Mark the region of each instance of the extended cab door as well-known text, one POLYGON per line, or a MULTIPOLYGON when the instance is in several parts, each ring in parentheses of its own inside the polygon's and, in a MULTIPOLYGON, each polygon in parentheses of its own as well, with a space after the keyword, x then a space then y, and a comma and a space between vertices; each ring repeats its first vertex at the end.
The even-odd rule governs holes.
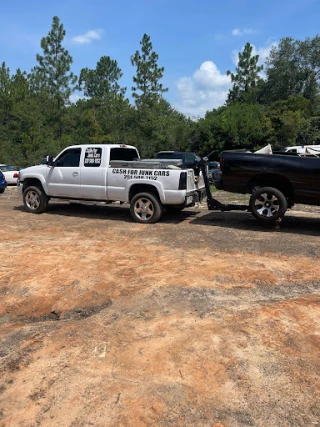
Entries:
POLYGON ((135 148, 127 147, 115 147, 110 149, 110 156, 109 161, 119 161, 122 166, 115 167, 108 165, 107 181, 108 187, 108 200, 125 201, 125 192, 126 188, 127 180, 131 179, 137 175, 138 170, 132 171, 128 162, 132 161, 135 159, 139 159, 139 154, 135 148))
POLYGON ((92 146, 84 148, 83 161, 81 161, 81 194, 82 198, 90 200, 107 200, 106 166, 107 164, 107 147, 101 147, 92 145, 92 146))
POLYGON ((54 197, 60 197, 81 198, 80 166, 81 148, 69 148, 62 152, 55 160, 54 166, 51 167, 48 176, 48 195, 54 197))

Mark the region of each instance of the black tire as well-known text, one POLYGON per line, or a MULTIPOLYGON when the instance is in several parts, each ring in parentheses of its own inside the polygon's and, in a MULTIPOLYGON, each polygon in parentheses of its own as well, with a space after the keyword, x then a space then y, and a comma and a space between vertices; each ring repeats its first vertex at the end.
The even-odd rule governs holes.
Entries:
POLYGON ((35 186, 30 186, 25 189, 23 195, 23 201, 25 206, 28 211, 32 213, 39 214, 45 212, 47 208, 48 204, 48 198, 44 192, 43 189, 35 186))
POLYGON ((282 192, 275 188, 271 187, 262 187, 254 191, 250 199, 249 206, 251 212, 254 217, 260 222, 266 224, 274 224, 278 219, 283 217, 288 207, 288 203, 286 198, 282 192))
POLYGON ((0 194, 4 193, 5 189, 0 189, 0 194))
POLYGON ((143 223, 154 223, 158 221, 161 217, 163 213, 163 206, 157 196, 153 194, 147 193, 137 193, 132 199, 130 203, 130 212, 132 217, 136 222, 143 223))
POLYGON ((165 208, 166 212, 171 214, 172 213, 178 213, 182 211, 185 207, 183 204, 182 206, 176 205, 166 205, 165 208))

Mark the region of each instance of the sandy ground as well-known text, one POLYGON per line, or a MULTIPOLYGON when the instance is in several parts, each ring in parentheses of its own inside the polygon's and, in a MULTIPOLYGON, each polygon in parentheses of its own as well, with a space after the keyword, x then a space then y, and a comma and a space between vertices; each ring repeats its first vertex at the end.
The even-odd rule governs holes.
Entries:
POLYGON ((187 210, 178 215, 166 215, 161 222, 148 226, 132 222, 128 209, 117 205, 98 207, 51 203, 46 214, 34 215, 25 212, 15 188, 10 188, 0 199, 1 222, 0 239, 0 426, 212 426, 216 427, 259 426, 320 426, 320 284, 320 209, 305 207, 287 214, 280 231, 260 226, 248 213, 210 213, 204 208, 187 210))

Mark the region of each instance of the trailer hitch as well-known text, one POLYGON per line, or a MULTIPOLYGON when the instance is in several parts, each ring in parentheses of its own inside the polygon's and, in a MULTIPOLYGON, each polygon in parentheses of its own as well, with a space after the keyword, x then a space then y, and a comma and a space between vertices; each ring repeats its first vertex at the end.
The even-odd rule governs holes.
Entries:
POLYGON ((235 210, 248 211, 250 206, 246 205, 224 204, 212 197, 210 186, 209 178, 207 172, 208 157, 216 151, 216 150, 212 152, 206 157, 203 157, 197 164, 198 167, 202 172, 204 180, 207 198, 207 202, 208 210, 225 211, 231 211, 235 210))

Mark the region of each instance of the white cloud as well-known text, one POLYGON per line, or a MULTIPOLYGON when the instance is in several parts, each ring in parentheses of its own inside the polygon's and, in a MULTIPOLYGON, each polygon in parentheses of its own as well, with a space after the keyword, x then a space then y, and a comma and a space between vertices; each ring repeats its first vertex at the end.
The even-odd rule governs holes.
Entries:
POLYGON ((237 36, 250 35, 255 33, 255 31, 254 30, 250 28, 242 29, 243 30, 236 28, 232 30, 232 35, 237 36))
POLYGON ((205 61, 195 73, 190 77, 181 77, 177 83, 178 95, 179 101, 174 105, 178 110, 190 116, 203 116, 207 110, 211 110, 224 104, 231 86, 231 78, 221 73, 216 64, 211 61, 205 61))
POLYGON ((78 44, 90 44, 92 41, 101 39, 102 36, 104 31, 101 29, 95 29, 97 30, 92 30, 88 31, 84 34, 76 36, 71 39, 73 43, 78 44))
POLYGON ((260 63, 264 63, 268 57, 270 52, 273 47, 277 47, 278 46, 278 42, 273 42, 269 44, 269 45, 257 48, 253 45, 253 55, 259 55, 259 61, 260 63))
POLYGON ((77 101, 81 99, 85 99, 85 97, 80 95, 76 93, 72 93, 69 98, 70 103, 72 104, 76 104, 77 101))
MULTIPOLYGON (((177 96, 175 106, 178 110, 187 115, 195 117, 204 116, 207 111, 223 105, 226 101, 229 90, 232 86, 231 77, 221 73, 215 63, 211 61, 204 61, 200 67, 192 76, 184 77, 180 78, 177 83, 177 96)), ((268 56, 272 47, 276 47, 279 42, 272 42, 269 40, 265 46, 257 47, 253 45, 253 55, 259 55, 259 64, 263 64, 268 56)), ((238 65, 238 51, 232 51, 232 58, 234 65, 238 65)), ((264 72, 261 72, 261 77, 264 77, 264 72)))
POLYGON ((193 77, 200 87, 201 86, 205 88, 213 88, 227 86, 229 85, 230 78, 225 75, 220 73, 219 69, 217 67, 212 61, 205 61, 200 67, 200 69, 195 72, 193 77))

